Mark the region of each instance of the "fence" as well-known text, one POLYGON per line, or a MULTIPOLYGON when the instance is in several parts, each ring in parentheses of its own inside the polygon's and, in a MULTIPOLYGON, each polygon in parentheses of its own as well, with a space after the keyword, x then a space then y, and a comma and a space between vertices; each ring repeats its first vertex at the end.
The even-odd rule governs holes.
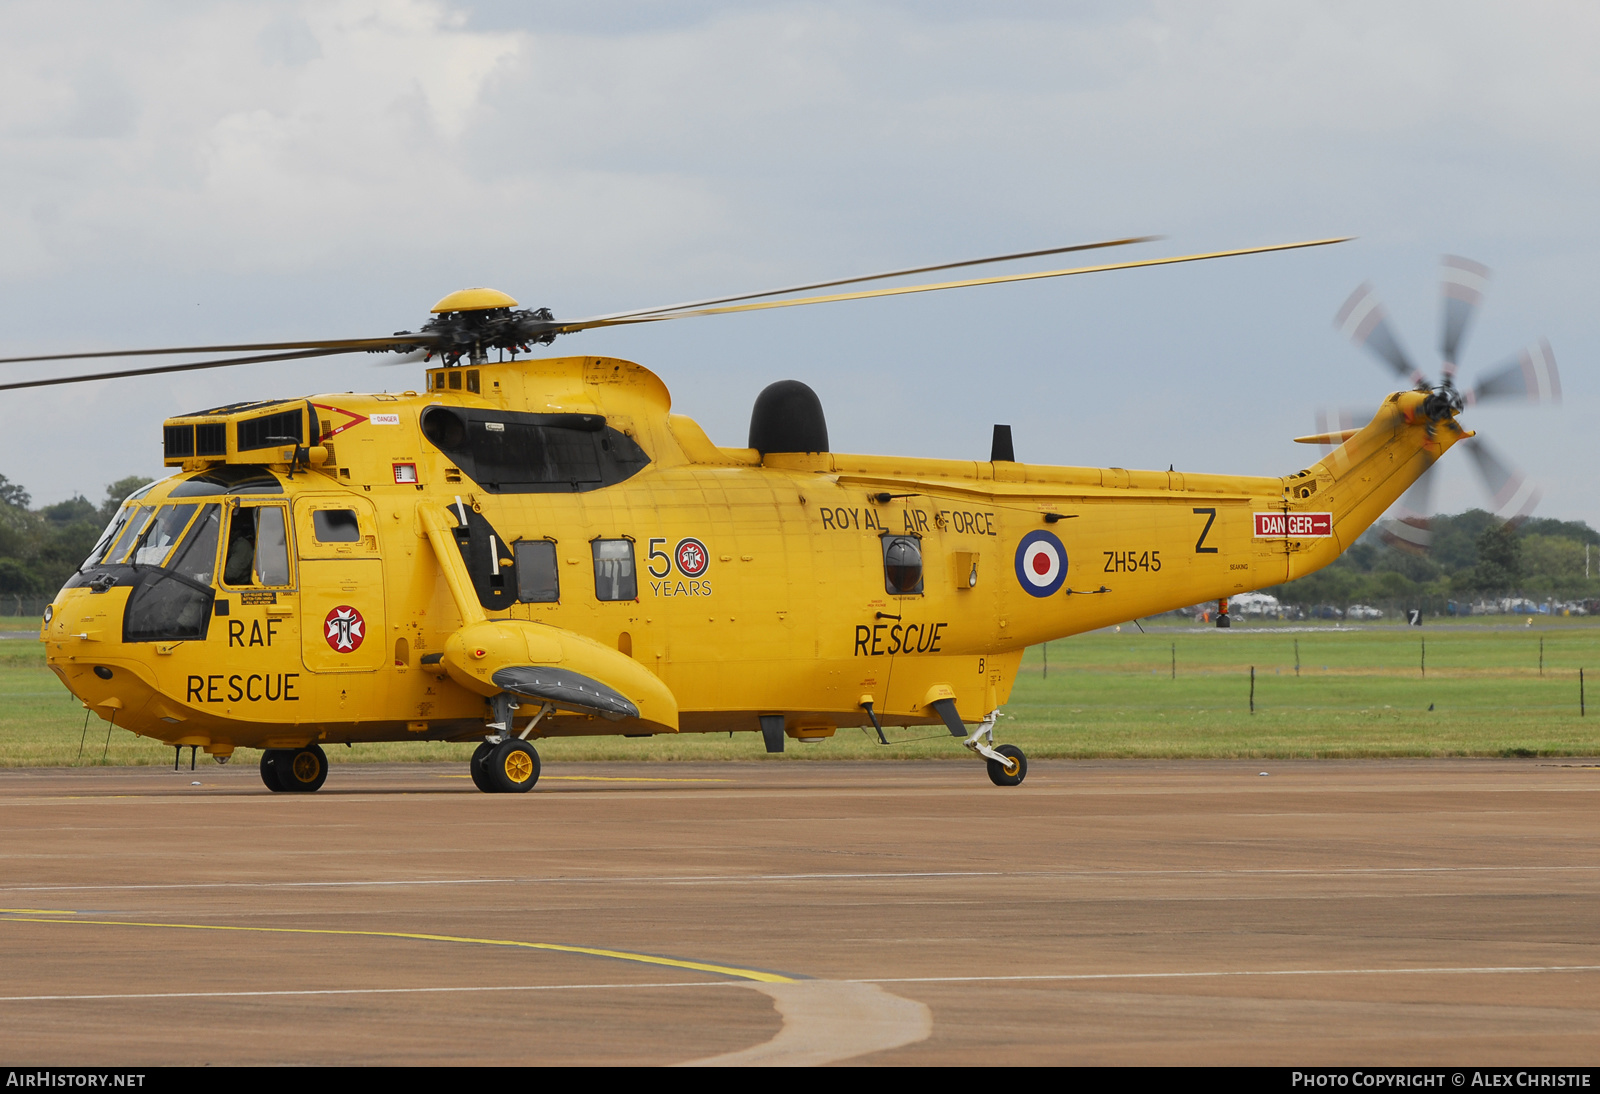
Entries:
POLYGON ((22 595, 5 593, 0 595, 0 616, 42 618, 44 609, 54 598, 46 595, 22 595))

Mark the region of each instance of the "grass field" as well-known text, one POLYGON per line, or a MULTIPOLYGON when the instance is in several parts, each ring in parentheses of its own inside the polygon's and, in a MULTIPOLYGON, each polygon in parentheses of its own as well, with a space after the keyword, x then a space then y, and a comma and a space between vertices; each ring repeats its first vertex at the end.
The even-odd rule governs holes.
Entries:
MULTIPOLYGON (((1579 668, 1600 667, 1600 622, 1575 619, 1465 621, 1417 629, 1385 624, 1361 627, 1242 625, 1226 632, 1188 624, 1082 635, 1029 650, 996 737, 1022 745, 1030 757, 1290 757, 1600 755, 1600 715, 1579 716, 1579 668), (1250 667, 1255 666, 1255 713, 1250 713, 1250 667)), ((172 750, 115 729, 94 716, 84 733, 84 711, 45 668, 40 644, 30 639, 0 641, 0 766, 172 763, 172 750)), ((710 760, 764 757, 758 735, 685 735, 681 738, 548 740, 537 746, 546 759, 710 760)), ((889 749, 857 729, 841 729, 832 740, 804 745, 791 742, 784 758, 966 757, 940 730, 892 730, 889 749)), ((334 762, 466 759, 471 745, 399 743, 333 750, 334 762)), ((29 620, 15 626, 0 618, 0 631, 28 629, 29 620)), ((241 750, 239 762, 255 762, 257 753, 241 750)))

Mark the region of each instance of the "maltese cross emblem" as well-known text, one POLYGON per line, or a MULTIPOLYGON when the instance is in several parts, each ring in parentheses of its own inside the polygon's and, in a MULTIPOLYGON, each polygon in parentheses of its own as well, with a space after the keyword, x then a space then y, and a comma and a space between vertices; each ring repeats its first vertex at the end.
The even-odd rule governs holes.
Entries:
POLYGON ((330 611, 325 620, 325 638, 330 647, 338 652, 352 652, 359 648, 363 640, 364 621, 359 611, 349 606, 337 606, 330 611))

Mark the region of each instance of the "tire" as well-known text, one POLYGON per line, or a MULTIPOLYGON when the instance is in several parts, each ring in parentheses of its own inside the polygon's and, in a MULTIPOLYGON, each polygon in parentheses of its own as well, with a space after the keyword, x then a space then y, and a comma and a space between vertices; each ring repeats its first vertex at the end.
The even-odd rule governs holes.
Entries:
POLYGON ((540 775, 540 762, 536 751, 524 741, 511 739, 494 746, 483 765, 485 779, 489 784, 492 792, 523 793, 532 789, 540 775))
POLYGON ((1016 786, 1021 784, 1026 776, 1027 760, 1022 750, 1015 745, 1003 744, 994 750, 1013 762, 1014 768, 1009 774, 1005 766, 993 759, 986 760, 989 777, 996 786, 1016 786))
POLYGON ((325 753, 318 745, 312 744, 304 748, 281 750, 275 767, 277 778, 283 790, 296 792, 314 792, 322 786, 328 774, 328 763, 325 753))
POLYGON ((260 763, 260 772, 263 783, 272 792, 284 792, 284 787, 279 783, 277 765, 278 761, 283 754, 282 750, 268 749, 263 752, 260 763))
POLYGON ((469 762, 469 772, 472 780, 477 789, 486 793, 492 793, 496 790, 491 784, 488 778, 487 759, 496 746, 487 742, 482 742, 476 749, 469 762))

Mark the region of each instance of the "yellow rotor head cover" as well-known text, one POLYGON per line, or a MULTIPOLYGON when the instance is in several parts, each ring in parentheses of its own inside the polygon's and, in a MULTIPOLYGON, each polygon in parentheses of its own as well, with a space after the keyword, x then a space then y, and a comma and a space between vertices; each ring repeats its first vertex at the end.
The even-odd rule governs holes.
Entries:
POLYGON ((516 307, 518 302, 507 294, 491 288, 478 287, 460 290, 450 293, 435 304, 431 310, 434 314, 516 307))

